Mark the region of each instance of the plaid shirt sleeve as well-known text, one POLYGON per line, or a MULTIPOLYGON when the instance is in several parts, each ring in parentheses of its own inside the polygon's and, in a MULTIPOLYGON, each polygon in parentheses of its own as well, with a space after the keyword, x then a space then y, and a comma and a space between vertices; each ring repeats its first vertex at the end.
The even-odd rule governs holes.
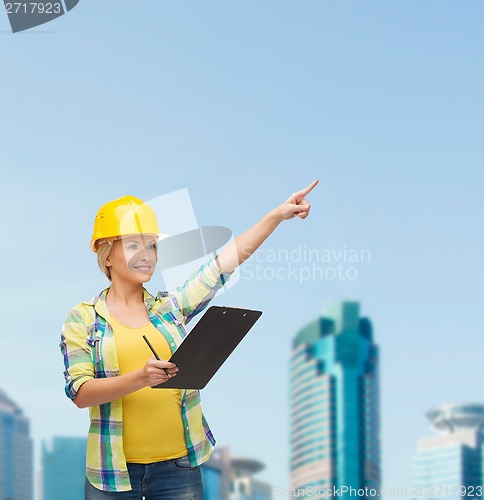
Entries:
POLYGON ((183 285, 171 291, 171 295, 175 298, 175 304, 185 317, 185 323, 187 323, 197 314, 206 308, 209 303, 215 296, 218 290, 222 287, 235 271, 230 272, 224 272, 220 267, 215 256, 210 261, 203 265, 190 276, 183 285))
POLYGON ((88 380, 94 378, 95 374, 91 356, 91 348, 87 342, 88 336, 85 324, 80 311, 74 307, 68 314, 62 327, 60 347, 64 360, 65 394, 73 401, 81 385, 88 380))

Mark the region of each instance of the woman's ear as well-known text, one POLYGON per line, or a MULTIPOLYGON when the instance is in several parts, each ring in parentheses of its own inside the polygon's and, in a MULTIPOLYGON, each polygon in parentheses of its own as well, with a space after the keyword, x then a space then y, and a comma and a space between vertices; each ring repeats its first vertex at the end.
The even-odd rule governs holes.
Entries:
POLYGON ((108 256, 105 260, 105 264, 108 268, 109 267, 112 265, 111 261, 111 257, 114 249, 110 249, 112 250, 110 251, 108 256))
POLYGON ((120 245, 120 240, 118 239, 113 239, 107 244, 111 247, 107 259, 106 257, 105 264, 109 267, 113 266, 112 265, 112 259, 116 250, 116 247, 120 245))

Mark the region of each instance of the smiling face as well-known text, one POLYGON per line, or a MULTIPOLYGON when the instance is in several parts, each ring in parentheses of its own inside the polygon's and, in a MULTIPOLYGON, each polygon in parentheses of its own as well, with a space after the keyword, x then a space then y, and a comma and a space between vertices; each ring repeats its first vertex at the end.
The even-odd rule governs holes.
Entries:
POLYGON ((154 272, 157 261, 157 241, 155 237, 151 235, 134 235, 132 236, 125 236, 114 241, 112 250, 105 262, 106 267, 109 267, 112 281, 119 279, 138 283, 144 283, 150 280, 154 272))

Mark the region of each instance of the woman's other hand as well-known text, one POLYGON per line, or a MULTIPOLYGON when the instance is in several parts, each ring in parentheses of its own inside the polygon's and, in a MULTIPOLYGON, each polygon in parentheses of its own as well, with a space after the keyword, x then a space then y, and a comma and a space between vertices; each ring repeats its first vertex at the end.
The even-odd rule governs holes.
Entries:
POLYGON ((177 375, 178 369, 174 363, 164 360, 157 360, 155 356, 152 356, 148 361, 144 367, 143 372, 146 384, 146 386, 152 387, 165 382, 177 375), (169 375, 165 372, 165 368, 169 374, 169 375))

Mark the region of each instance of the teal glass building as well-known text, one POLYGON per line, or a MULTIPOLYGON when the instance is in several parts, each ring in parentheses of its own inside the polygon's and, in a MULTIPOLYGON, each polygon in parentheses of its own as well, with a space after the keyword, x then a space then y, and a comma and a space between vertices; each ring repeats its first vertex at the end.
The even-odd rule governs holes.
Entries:
POLYGON ((484 404, 449 404, 436 407, 428 411, 426 415, 430 422, 431 426, 439 434, 422 438, 418 441, 417 450, 411 460, 411 497, 422 500, 439 497, 444 497, 448 500, 456 500, 464 498, 482 498, 484 494, 483 490, 484 480, 484 404))
POLYGON ((33 443, 30 437, 30 426, 29 421, 15 402, 9 398, 5 392, 0 389, 0 500, 33 500, 33 443))
POLYGON ((298 332, 293 342, 289 374, 290 402, 290 491, 295 492, 294 497, 306 497, 321 498, 329 496, 326 490, 338 488, 341 497, 357 496, 349 489, 380 489, 380 442, 378 348, 373 341, 372 326, 369 319, 360 317, 358 302, 343 301, 330 304, 319 317, 309 323, 298 332))
POLYGON ((86 451, 87 439, 78 437, 54 437, 52 441, 52 445, 49 449, 43 441, 42 446, 42 482, 43 500, 57 500, 61 499, 78 500, 84 500, 84 484, 86 472, 86 451))
POLYGON ((229 494, 230 455, 229 446, 222 447, 218 446, 213 451, 208 461, 204 462, 200 467, 202 476, 203 486, 203 496, 202 500, 220 500, 227 499, 229 494))

